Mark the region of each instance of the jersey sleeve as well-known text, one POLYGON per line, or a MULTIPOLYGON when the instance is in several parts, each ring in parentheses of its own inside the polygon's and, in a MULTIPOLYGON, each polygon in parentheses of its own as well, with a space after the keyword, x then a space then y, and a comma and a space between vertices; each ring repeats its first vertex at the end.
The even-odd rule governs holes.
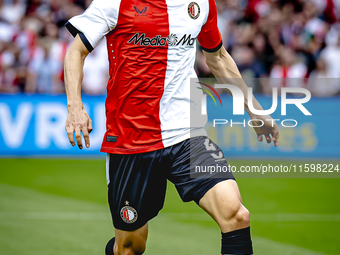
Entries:
POLYGON ((91 52, 101 41, 106 34, 112 30, 116 26, 118 19, 120 0, 94 0, 84 13, 80 15, 76 16, 72 18, 66 23, 66 27, 74 37, 78 34, 86 47, 91 52))
POLYGON ((217 25, 217 12, 216 5, 214 0, 208 0, 209 2, 209 12, 208 17, 206 22, 202 27, 200 33, 197 38, 202 49, 207 52, 215 52, 219 50, 222 46, 222 37, 217 25))

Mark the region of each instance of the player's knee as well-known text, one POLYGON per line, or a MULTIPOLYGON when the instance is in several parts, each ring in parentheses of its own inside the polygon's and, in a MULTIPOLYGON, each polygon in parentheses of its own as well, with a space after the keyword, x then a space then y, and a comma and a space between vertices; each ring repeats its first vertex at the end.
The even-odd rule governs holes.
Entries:
POLYGON ((250 214, 248 210, 243 206, 241 205, 236 215, 235 214, 235 219, 238 225, 245 226, 243 227, 248 227, 249 225, 250 218, 250 214))
POLYGON ((118 249, 114 251, 114 255, 140 255, 144 253, 145 249, 143 250, 135 250, 131 247, 127 248, 124 247, 123 249, 118 249))
POLYGON ((231 205, 229 208, 228 212, 225 213, 222 220, 221 220, 219 225, 220 225, 222 232, 227 232, 232 231, 238 229, 245 228, 249 226, 250 215, 249 212, 245 207, 238 203, 237 205, 231 205))
POLYGON ((114 250, 114 255, 139 255, 143 254, 146 248, 146 241, 142 240, 137 240, 139 241, 126 242, 122 245, 115 245, 114 250))

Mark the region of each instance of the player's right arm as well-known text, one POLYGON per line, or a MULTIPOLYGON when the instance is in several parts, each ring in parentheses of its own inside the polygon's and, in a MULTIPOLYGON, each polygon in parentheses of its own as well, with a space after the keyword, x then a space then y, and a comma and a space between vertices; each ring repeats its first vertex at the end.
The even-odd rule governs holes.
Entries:
POLYGON ((89 53, 89 51, 84 44, 80 38, 78 33, 75 38, 66 54, 64 61, 64 72, 65 86, 67 98, 68 115, 65 126, 67 132, 68 138, 72 146, 75 146, 73 135, 75 131, 76 136, 76 140, 79 148, 82 149, 83 148, 80 131, 82 131, 85 140, 85 144, 87 148, 90 146, 89 134, 92 130, 92 121, 89 117, 84 108, 81 98, 81 87, 83 76, 83 70, 84 62, 86 57, 89 53))
POLYGON ((92 122, 85 110, 81 98, 81 87, 83 76, 83 67, 85 58, 102 40, 104 36, 115 28, 118 20, 118 13, 120 1, 94 0, 88 8, 83 14, 73 17, 67 22, 66 27, 75 38, 68 51, 65 58, 64 63, 65 84, 67 97, 68 111, 69 114, 66 123, 66 129, 70 143, 74 146, 75 144, 73 137, 74 131, 76 134, 76 139, 79 149, 83 148, 80 131, 83 132, 86 147, 90 146, 89 134, 92 130, 92 122))

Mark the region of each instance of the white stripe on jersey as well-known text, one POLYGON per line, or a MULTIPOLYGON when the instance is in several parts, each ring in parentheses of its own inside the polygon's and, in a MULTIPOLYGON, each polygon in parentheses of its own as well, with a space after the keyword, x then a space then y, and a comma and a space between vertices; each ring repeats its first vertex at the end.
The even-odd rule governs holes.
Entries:
MULTIPOLYGON (((164 93, 160 102, 160 115, 162 135, 164 147, 170 146, 196 135, 207 135, 203 128, 207 121, 206 116, 198 115, 194 116, 200 119, 195 119, 195 126, 190 121, 190 116, 192 112, 190 96, 190 79, 194 79, 198 80, 194 68, 196 49, 196 39, 192 47, 182 46, 168 47, 168 55, 166 75, 164 86, 164 93), (190 127, 194 128, 190 135, 190 127), (199 132, 196 127, 200 128, 199 132)), ((188 6, 191 1, 173 0, 166 0, 168 9, 169 25, 170 34, 176 35, 178 41, 185 36, 193 38, 197 37, 200 31, 202 25, 206 22, 209 11, 209 1, 197 1, 201 10, 200 15, 197 19, 193 19, 187 14, 188 6)), ((197 89, 197 93, 202 94, 202 91, 197 89)))

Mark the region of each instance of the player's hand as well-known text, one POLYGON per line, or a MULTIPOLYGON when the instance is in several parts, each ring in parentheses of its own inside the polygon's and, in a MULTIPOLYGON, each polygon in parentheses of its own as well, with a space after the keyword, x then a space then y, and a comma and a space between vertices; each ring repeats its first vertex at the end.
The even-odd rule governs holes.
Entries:
POLYGON ((252 126, 257 126, 259 127, 254 127, 254 129, 257 135, 257 140, 261 142, 263 141, 263 135, 268 143, 272 143, 272 140, 276 148, 279 144, 279 140, 278 142, 279 136, 279 132, 277 124, 269 115, 265 115, 263 116, 251 116, 252 122, 252 126))
POLYGON ((80 150, 83 148, 81 136, 81 131, 82 131, 85 142, 86 147, 89 148, 90 146, 90 142, 89 135, 92 130, 92 121, 82 106, 69 106, 68 109, 68 116, 66 122, 65 127, 68 137, 69 140, 72 146, 75 146, 74 136, 73 135, 75 131, 76 142, 80 150))

